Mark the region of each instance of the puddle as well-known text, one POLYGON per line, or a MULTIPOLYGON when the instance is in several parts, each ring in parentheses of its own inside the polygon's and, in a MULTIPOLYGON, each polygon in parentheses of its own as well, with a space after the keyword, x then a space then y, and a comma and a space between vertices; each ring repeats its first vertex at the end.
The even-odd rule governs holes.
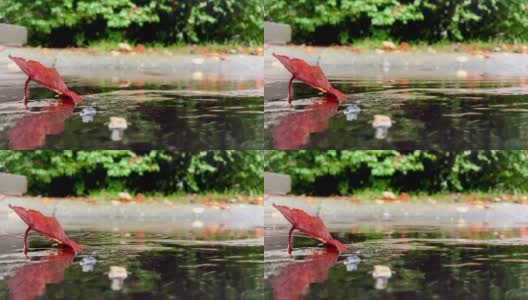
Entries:
POLYGON ((18 75, 0 84, 0 148, 5 149, 135 149, 180 149, 185 150, 206 149, 261 149, 263 142, 262 124, 263 120, 263 92, 259 81, 250 81, 196 80, 169 82, 157 81, 127 81, 116 78, 107 80, 100 79, 64 77, 66 84, 83 97, 84 103, 74 108, 70 105, 60 103, 52 92, 33 84, 30 85, 29 111, 25 111, 22 104, 24 78, 18 75), (110 117, 117 117, 126 119, 126 124, 120 122, 116 128, 109 130, 110 117))
POLYGON ((396 149, 400 150, 421 149, 448 149, 452 150, 473 148, 484 149, 516 149, 528 147, 528 133, 523 130, 528 124, 528 86, 525 78, 490 78, 481 75, 469 77, 463 80, 331 80, 334 86, 349 96, 349 100, 340 105, 325 102, 318 91, 300 82, 295 82, 293 88, 295 97, 290 108, 286 100, 287 82, 277 82, 266 85, 265 120, 265 147, 279 149, 396 149), (389 116, 390 121, 383 124, 373 120, 383 120, 375 115, 389 116))
POLYGON ((225 299, 262 299, 263 249, 261 242, 257 240, 254 231, 228 231, 214 234, 185 232, 169 234, 155 234, 139 231, 126 233, 98 232, 67 232, 69 236, 84 246, 85 251, 77 256, 50 246, 50 242, 34 234, 29 235, 30 261, 24 258, 21 251, 23 234, 13 234, 1 235, 0 248, 0 299, 7 299, 159 299, 216 299, 219 294, 225 299), (126 270, 111 268, 112 266, 122 267, 126 270))
POLYGON ((282 226, 266 229, 265 246, 265 299, 378 299, 526 299, 528 292, 524 278, 528 278, 528 269, 525 264, 528 260, 528 227, 500 229, 474 225, 463 228, 416 227, 396 227, 380 229, 351 226, 349 230, 332 231, 332 235, 349 246, 347 252, 339 255, 317 246, 318 242, 304 237, 300 234, 294 235, 294 250, 290 259, 286 251, 288 227, 282 226), (372 278, 380 275, 380 270, 390 272, 390 278, 372 278))

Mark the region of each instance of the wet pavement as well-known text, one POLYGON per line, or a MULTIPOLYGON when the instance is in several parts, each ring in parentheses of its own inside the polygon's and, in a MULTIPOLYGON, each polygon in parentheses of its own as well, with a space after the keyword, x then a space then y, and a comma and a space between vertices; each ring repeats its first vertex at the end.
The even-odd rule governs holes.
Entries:
POLYGON ((266 49, 265 64, 265 102, 264 109, 265 147, 276 149, 392 149, 400 150, 421 149, 446 149, 453 150, 473 148, 486 149, 516 149, 528 147, 526 133, 522 130, 528 122, 527 112, 528 78, 528 55, 512 53, 493 53, 489 58, 461 53, 354 53, 340 49, 325 48, 293 47, 272 46, 266 49), (291 107, 287 102, 287 84, 291 75, 271 56, 272 52, 303 58, 313 64, 318 63, 329 78, 333 86, 346 94, 349 98, 346 102, 338 104, 325 98, 316 90, 300 82, 293 82, 293 101, 291 107))
POLYGON ((528 225, 527 210, 521 205, 496 205, 492 208, 468 207, 462 204, 444 205, 422 204, 351 204, 327 198, 299 198, 270 196, 266 201, 265 220, 265 299, 378 299, 469 299, 524 299, 527 295, 523 279, 528 274, 525 266, 528 254, 528 225), (339 254, 323 247, 319 242, 307 237, 302 232, 294 231, 292 257, 286 252, 289 223, 271 207, 271 202, 303 209, 311 214, 320 216, 326 224, 333 237, 346 245, 348 250, 339 254))
POLYGON ((272 55, 273 53, 301 58, 312 64, 318 64, 332 81, 341 78, 392 80, 404 79, 415 80, 441 80, 463 78, 471 79, 478 75, 485 75, 489 77, 525 77, 528 70, 528 55, 519 53, 497 52, 486 54, 474 54, 463 52, 431 52, 425 51, 401 52, 397 51, 379 53, 375 51, 366 51, 356 52, 337 47, 312 47, 290 46, 273 46, 266 47, 264 56, 265 66, 265 79, 267 84, 277 80, 289 79, 289 74, 275 59, 272 55))
POLYGON ((37 210, 46 215, 56 217, 66 230, 128 231, 140 230, 146 232, 171 232, 175 230, 188 231, 219 227, 224 230, 261 230, 263 226, 263 206, 236 203, 219 206, 214 206, 198 204, 180 204, 168 201, 164 202, 140 203, 135 202, 123 203, 116 201, 112 201, 95 203, 78 200, 39 198, 8 197, 0 201, 0 227, 3 233, 22 233, 26 226, 8 206, 9 204, 37 210))
POLYGON ((91 55, 69 51, 53 50, 45 54, 37 49, 9 48, 0 53, 0 91, 0 148, 20 150, 41 149, 131 149, 135 150, 156 149, 196 150, 200 149, 262 149, 263 91, 262 57, 254 56, 234 55, 223 61, 205 56, 183 55, 179 56, 155 55, 91 55), (7 58, 7 53, 41 61, 44 65, 56 67, 70 89, 81 95, 85 102, 75 107, 56 98, 54 93, 33 83, 29 84, 29 110, 25 110, 22 104, 23 88, 26 77, 13 62, 7 58), (114 126, 110 118, 124 119, 122 126, 114 126))
POLYGON ((438 203, 426 198, 419 202, 384 202, 376 203, 372 202, 356 203, 351 201, 334 199, 326 197, 276 196, 269 195, 264 204, 264 218, 266 226, 287 224, 287 222, 277 210, 271 204, 284 205, 301 209, 310 214, 319 216, 324 220, 330 220, 333 227, 337 229, 348 226, 351 220, 355 223, 360 223, 366 226, 438 226, 453 227, 477 224, 485 224, 492 227, 511 227, 528 226, 528 205, 513 203, 501 203, 501 202, 477 205, 464 203, 438 203))
POLYGON ((74 200, 43 198, 5 197, 0 202, 0 298, 17 300, 56 299, 218 299, 219 295, 224 299, 262 299, 263 287, 263 219, 262 206, 242 204, 228 204, 220 206, 176 204, 169 202, 137 203, 121 203, 117 201, 98 203, 74 200), (28 239, 28 259, 23 256, 23 237, 27 226, 7 205, 17 205, 38 210, 46 215, 56 217, 69 237, 83 247, 84 251, 77 255, 31 230, 28 239))
POLYGON ((1 233, 0 262, 0 298, 18 300, 27 299, 191 299, 217 299, 220 294, 225 299, 240 299, 240 294, 246 299, 262 299, 262 244, 251 242, 256 236, 254 231, 233 231, 219 228, 213 229, 164 233, 147 233, 141 230, 116 232, 84 230, 78 231, 67 231, 69 237, 81 243, 86 251, 76 257, 73 253, 52 246, 50 242, 34 234, 29 235, 29 260, 25 259, 21 252, 23 232, 16 234, 1 233))
POLYGON ((352 297, 357 299, 524 299, 527 294, 523 279, 527 275, 526 264, 528 252, 528 237, 526 233, 527 227, 509 229, 488 227, 473 227, 448 230, 436 227, 411 227, 365 228, 360 225, 352 225, 347 229, 331 231, 334 237, 347 244, 349 251, 339 254, 323 249, 310 239, 304 238, 302 234, 294 235, 294 250, 291 258, 286 254, 284 241, 286 241, 288 228, 266 228, 265 275, 265 299, 346 299, 352 297), (378 272, 380 269, 387 271, 388 275, 378 272))
POLYGON ((9 59, 7 55, 18 56, 38 61, 47 66, 54 66, 62 76, 76 77, 81 76, 102 79, 120 78, 124 80, 134 81, 141 80, 157 80, 161 78, 172 81, 188 80, 194 78, 208 78, 226 81, 251 80, 261 80, 263 76, 263 57, 250 55, 206 55, 200 55, 147 53, 143 54, 111 52, 94 54, 83 51, 76 51, 68 49, 7 48, 0 52, 0 79, 4 79, 6 70, 11 71, 18 71, 16 65, 9 59))

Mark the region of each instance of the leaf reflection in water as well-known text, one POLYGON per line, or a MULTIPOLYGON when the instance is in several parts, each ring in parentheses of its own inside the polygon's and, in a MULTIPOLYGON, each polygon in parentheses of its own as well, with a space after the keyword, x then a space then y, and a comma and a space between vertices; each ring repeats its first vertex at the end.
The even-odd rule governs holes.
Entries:
POLYGON ((319 102, 311 104, 302 111, 298 112, 294 112, 282 118, 279 124, 272 128, 272 133, 274 144, 274 148, 280 150, 298 150, 305 144, 309 142, 310 133, 323 132, 328 128, 328 120, 337 113, 339 104, 335 102, 328 101, 323 97, 323 102, 319 102))
POLYGON ((328 271, 330 267, 336 265, 337 261, 338 253, 330 250, 323 250, 325 251, 312 254, 305 257, 303 261, 299 262, 288 263, 280 268, 270 281, 274 291, 274 299, 279 300, 299 299, 308 293, 309 285, 313 283, 322 283, 326 281, 328 277, 328 271))
POLYGON ((58 252, 49 254, 41 258, 38 262, 25 265, 20 268, 16 271, 15 275, 7 280, 10 295, 10 299, 15 300, 32 300, 44 294, 46 284, 57 284, 63 281, 65 269, 72 265, 75 254, 70 248, 61 248, 58 252))
POLYGON ((17 121, 14 127, 10 129, 8 133, 10 148, 14 150, 29 150, 37 148, 45 144, 46 135, 56 135, 62 133, 64 130, 64 121, 68 118, 73 115, 74 105, 72 101, 62 100, 60 102, 51 104, 38 113, 31 113, 27 114, 17 121))

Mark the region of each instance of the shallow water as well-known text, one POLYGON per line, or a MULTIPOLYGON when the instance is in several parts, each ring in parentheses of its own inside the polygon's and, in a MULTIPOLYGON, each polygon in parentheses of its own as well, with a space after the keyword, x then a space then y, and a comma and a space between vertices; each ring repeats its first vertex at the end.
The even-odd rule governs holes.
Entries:
POLYGON ((219 299, 240 299, 241 294, 245 299, 262 299, 263 247, 252 231, 242 232, 227 231, 212 235, 208 234, 184 232, 177 234, 156 234, 140 232, 119 233, 105 232, 68 232, 69 236, 81 244, 85 251, 76 257, 71 253, 60 251, 48 241, 34 234, 29 235, 30 260, 26 260, 22 254, 22 234, 1 235, 0 250, 0 299, 60 299, 219 299), (111 282, 108 272, 111 266, 120 266, 126 268, 129 276, 121 282, 111 282), (81 266, 81 261, 90 256, 97 259, 93 267, 81 266))
POLYGON ((463 79, 437 80, 411 80, 337 79, 331 80, 334 86, 348 95, 350 99, 340 105, 327 101, 312 88, 300 82, 293 83, 294 99, 291 108, 286 102, 287 82, 277 82, 266 85, 265 121, 265 146, 277 149, 448 149, 516 149, 528 147, 528 131, 524 130, 528 124, 528 86, 525 78, 488 78, 480 75, 463 79), (373 126, 374 115, 385 115, 391 118, 391 127, 373 126))
POLYGON ((473 226, 448 228, 426 227, 416 227, 370 228, 352 227, 348 230, 339 230, 332 232, 333 236, 348 245, 348 251, 339 255, 325 250, 314 241, 297 234, 294 240, 294 250, 290 259, 286 252, 287 226, 266 229, 265 279, 265 299, 446 299, 526 299, 528 292, 525 279, 528 278, 528 227, 505 229, 490 228, 483 224, 473 226), (376 282, 372 272, 376 264, 389 267, 393 275, 385 282, 376 282), (357 260, 355 256, 359 257, 359 263, 345 265, 345 261, 357 260))
POLYGON ((35 84, 30 84, 29 111, 24 110, 22 103, 24 78, 18 75, 4 80, 0 85, 0 149, 7 149, 170 149, 261 149, 263 142, 262 124, 263 120, 263 92, 258 81, 191 80, 185 81, 126 81, 118 78, 110 79, 78 78, 65 77, 67 86, 83 97, 84 103, 75 107, 60 102, 53 93, 35 84), (127 119, 128 127, 124 130, 109 130, 110 117, 120 117, 127 119))

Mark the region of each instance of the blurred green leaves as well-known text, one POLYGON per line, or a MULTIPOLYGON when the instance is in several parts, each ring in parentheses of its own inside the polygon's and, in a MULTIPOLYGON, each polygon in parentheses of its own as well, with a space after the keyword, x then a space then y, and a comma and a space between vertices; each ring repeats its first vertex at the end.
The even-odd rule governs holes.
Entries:
POLYGON ((356 39, 363 38, 394 39, 404 41, 427 41, 431 42, 443 40, 499 40, 507 42, 528 41, 528 0, 446 0, 440 1, 418 0, 342 0, 338 1, 308 0, 264 0, 266 9, 265 16, 266 20, 282 22, 292 25, 294 30, 293 37, 296 42, 301 43, 331 44, 337 42, 343 44, 349 43, 356 39))
POLYGON ((526 181, 528 180, 528 151, 524 150, 498 151, 499 150, 454 152, 450 151, 429 151, 419 150, 403 152, 382 150, 371 150, 367 151, 265 151, 265 170, 284 173, 292 175, 295 193, 326 195, 337 194, 346 195, 357 189, 390 189, 396 191, 414 192, 471 191, 477 190, 484 191, 496 190, 512 192, 527 191, 526 181))
POLYGON ((119 191, 126 190, 137 192, 163 193, 167 194, 178 193, 218 192, 261 193, 263 189, 263 156, 261 151, 203 151, 199 152, 155 151, 141 152, 109 150, 99 151, 74 151, 70 150, 58 151, 13 151, 5 150, 0 152, 0 171, 16 173, 27 176, 30 183, 29 187, 32 194, 71 195, 83 195, 96 190, 107 189, 119 191))
POLYGON ((263 39, 263 8, 260 0, 191 0, 187 1, 167 0, 97 0, 1 0, 0 5, 0 22, 4 22, 22 25, 29 28, 31 44, 47 46, 81 46, 89 44, 91 41, 106 40, 122 41, 127 40, 140 43, 149 43, 170 45, 178 43, 200 43, 211 42, 222 43, 234 41, 240 43, 261 43, 263 39))

